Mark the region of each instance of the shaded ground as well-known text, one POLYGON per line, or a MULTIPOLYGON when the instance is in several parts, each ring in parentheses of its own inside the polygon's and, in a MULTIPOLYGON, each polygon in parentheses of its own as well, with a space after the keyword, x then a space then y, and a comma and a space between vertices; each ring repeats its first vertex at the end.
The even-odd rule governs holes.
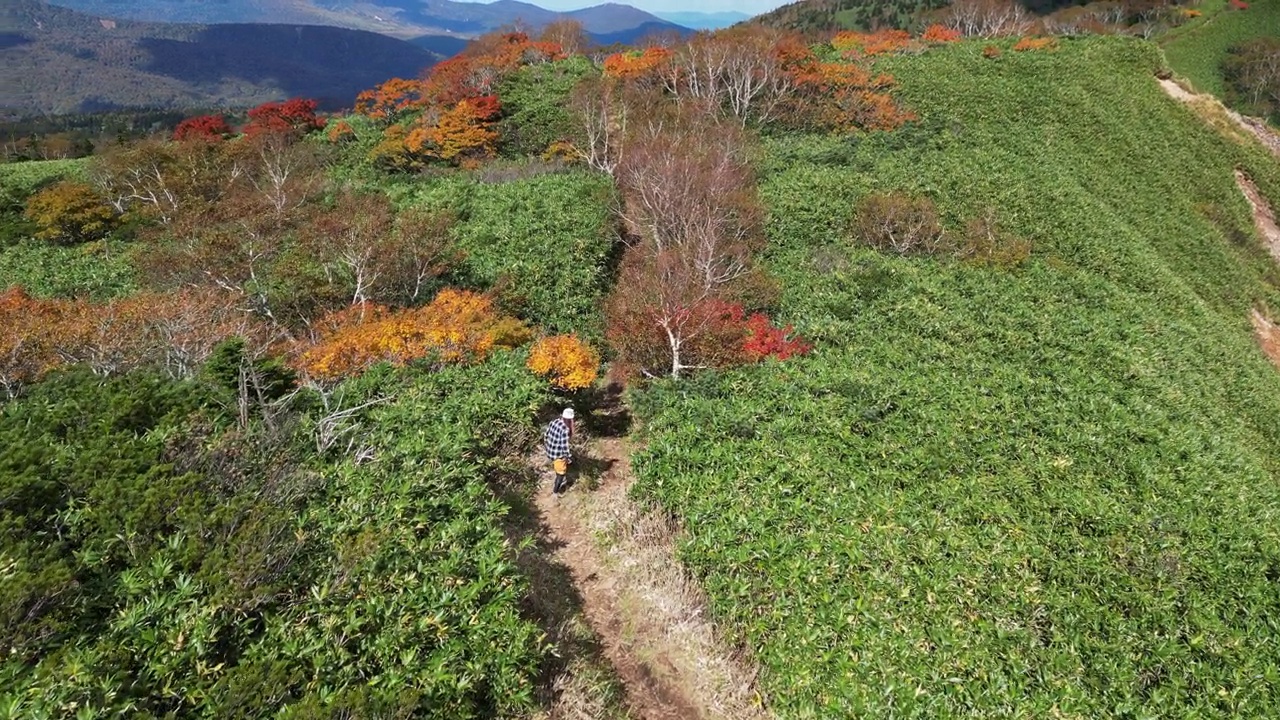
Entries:
POLYGON ((1256 228, 1265 246, 1276 261, 1280 263, 1280 228, 1277 224, 1276 215, 1255 184, 1241 171, 1237 170, 1235 175, 1238 186, 1250 205, 1256 228))

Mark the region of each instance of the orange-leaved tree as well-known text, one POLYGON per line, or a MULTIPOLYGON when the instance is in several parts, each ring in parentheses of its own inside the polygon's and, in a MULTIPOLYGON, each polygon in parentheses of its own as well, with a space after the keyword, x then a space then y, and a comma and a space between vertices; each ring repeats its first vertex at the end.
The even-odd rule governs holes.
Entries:
POLYGON ((545 377, 557 388, 569 391, 585 389, 594 383, 598 375, 600 356, 596 350, 574 334, 544 337, 535 342, 530 351, 527 367, 536 374, 545 377))
POLYGON ((418 79, 392 78, 372 89, 363 91, 357 96, 354 108, 356 113, 375 119, 393 121, 403 114, 425 108, 428 102, 424 80, 418 79))
POLYGON ((603 62, 603 73, 606 77, 624 80, 638 80, 651 77, 661 68, 672 59, 673 53, 670 49, 659 46, 653 46, 640 50, 630 50, 617 53, 607 56, 603 62))
POLYGON ((427 71, 422 81, 422 96, 427 107, 448 108, 456 106, 460 101, 493 95, 503 77, 523 66, 543 63, 561 59, 565 56, 562 48, 555 42, 532 41, 523 33, 491 33, 476 39, 460 54, 436 64, 427 71))
POLYGON ((1027 37, 1023 37, 1012 47, 1012 51, 1019 52, 1046 50, 1051 50, 1057 47, 1057 39, 1053 37, 1045 37, 1039 38, 1027 37))
POLYGON ((925 29, 920 38, 925 42, 938 44, 956 42, 962 38, 962 34, 958 29, 950 28, 936 22, 925 29))
POLYGON ((406 138, 405 145, 410 152, 432 156, 456 164, 468 158, 487 157, 494 153, 499 134, 491 127, 501 108, 495 96, 486 96, 477 98, 460 100, 455 107, 442 113, 434 126, 416 129, 406 138))
POLYGON ((11 398, 25 385, 34 381, 59 363, 52 331, 61 321, 67 305, 67 301, 34 299, 17 286, 0 293, 0 388, 11 398))
POLYGON ((432 359, 445 364, 483 358, 496 347, 518 347, 529 339, 530 331, 518 320, 500 314, 489 296, 463 290, 445 289, 429 304, 420 308, 393 310, 377 305, 354 306, 329 315, 319 323, 320 335, 316 342, 302 348, 295 361, 298 370, 315 381, 330 382, 359 373, 380 362, 401 366, 417 360, 432 359))

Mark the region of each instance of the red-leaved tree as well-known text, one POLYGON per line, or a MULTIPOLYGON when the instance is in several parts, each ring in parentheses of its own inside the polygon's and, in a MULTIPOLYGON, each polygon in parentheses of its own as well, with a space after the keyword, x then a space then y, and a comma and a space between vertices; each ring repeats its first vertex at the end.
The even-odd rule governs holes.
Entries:
POLYGON ((281 102, 267 102, 248 111, 249 122, 244 129, 245 134, 252 136, 264 133, 284 133, 302 135, 324 127, 324 120, 316 115, 317 101, 309 99, 296 98, 281 102))
POLYGON ((210 142, 218 142, 232 135, 232 129, 223 116, 219 115, 202 115, 185 119, 179 123, 174 132, 173 139, 179 142, 190 140, 198 140, 210 142))

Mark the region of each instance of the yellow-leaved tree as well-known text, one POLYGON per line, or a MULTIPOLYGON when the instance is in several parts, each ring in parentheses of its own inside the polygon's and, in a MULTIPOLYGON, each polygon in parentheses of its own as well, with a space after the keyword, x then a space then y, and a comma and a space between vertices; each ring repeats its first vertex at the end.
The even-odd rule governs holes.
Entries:
POLYGON ((297 370, 316 380, 331 382, 359 373, 380 362, 401 366, 416 360, 431 358, 443 363, 454 363, 483 358, 494 349, 518 347, 528 341, 532 333, 518 320, 498 313, 490 296, 467 291, 445 289, 425 307, 396 310, 368 303, 354 306, 329 315, 321 321, 322 332, 317 342, 305 348, 296 361, 297 370))
POLYGON ((36 193, 28 199, 24 215, 38 226, 37 237, 57 242, 72 243, 96 240, 106 235, 116 223, 116 213, 89 184, 73 181, 62 181, 36 193))
POLYGON ((536 374, 545 377, 557 388, 571 391, 589 388, 596 380, 600 363, 600 355, 596 350, 573 334, 545 337, 534 343, 526 366, 536 374))

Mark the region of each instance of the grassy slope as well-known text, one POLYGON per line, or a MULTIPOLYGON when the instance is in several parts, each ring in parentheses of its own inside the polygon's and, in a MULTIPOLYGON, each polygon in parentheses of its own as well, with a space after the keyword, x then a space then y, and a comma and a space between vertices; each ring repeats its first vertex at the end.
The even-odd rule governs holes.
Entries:
POLYGON ((819 344, 811 358, 656 387, 634 399, 648 430, 648 449, 637 459, 642 491, 678 513, 690 531, 683 557, 702 579, 717 611, 759 655, 771 704, 781 717, 894 716, 1275 716, 1280 703, 1279 599, 1273 589, 1280 566, 1280 378, 1251 340, 1244 314, 1255 301, 1279 307, 1276 272, 1252 243, 1232 244, 1228 235, 1253 232, 1230 173, 1241 164, 1280 200, 1280 172, 1269 158, 1219 141, 1151 81, 1155 48, 1122 39, 1073 42, 1057 52, 984 60, 972 43, 886 63, 923 119, 917 129, 862 140, 787 138, 769 144, 763 190, 772 211, 770 264, 784 282, 783 314, 819 344), (870 190, 908 188, 935 196, 953 226, 989 206, 997 207, 1006 226, 1038 243, 1031 266, 1012 274, 926 259, 902 260, 851 248, 847 227, 855 200, 870 190), (1196 211, 1209 203, 1224 217, 1219 228, 1196 211))
MULTIPOLYGON (((509 177, 486 177, 482 174, 458 175, 402 185, 393 193, 401 203, 449 209, 459 216, 454 235, 466 257, 458 281, 479 288, 499 286, 503 298, 525 319, 550 332, 579 332, 595 340, 601 334, 599 306, 604 292, 614 237, 610 213, 612 195, 607 176, 583 171, 556 173, 514 165, 509 168, 509 177)), ((490 173, 501 176, 502 169, 492 169, 490 173)))
POLYGON ((1251 3, 1249 10, 1241 11, 1230 8, 1224 0, 1210 0, 1201 7, 1205 14, 1202 18, 1177 29, 1160 42, 1174 71, 1190 80, 1198 90, 1223 97, 1224 89, 1221 65, 1230 47, 1259 37, 1280 36, 1280 3, 1264 1, 1251 3))
MULTIPOLYGON (((63 247, 35 240, 23 240, 7 246, 0 242, 0 290, 19 284, 36 297, 83 295, 99 300, 132 291, 133 285, 129 263, 117 243, 95 243, 85 247, 63 247)), ((21 211, 21 204, 32 190, 58 178, 78 178, 83 174, 87 161, 79 159, 0 164, 0 199, 9 204, 0 211, 13 217, 0 216, 0 222, 15 222, 21 211)))

